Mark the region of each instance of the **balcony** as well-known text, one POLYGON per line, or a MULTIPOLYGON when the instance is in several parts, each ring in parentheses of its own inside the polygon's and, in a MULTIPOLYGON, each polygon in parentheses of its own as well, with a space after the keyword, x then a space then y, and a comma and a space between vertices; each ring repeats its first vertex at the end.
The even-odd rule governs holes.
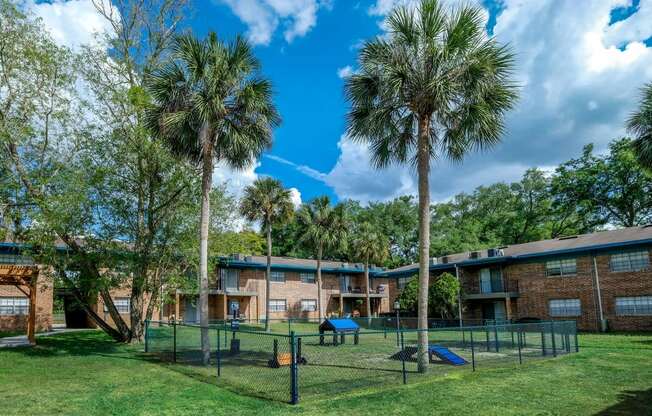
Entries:
POLYGON ((493 299, 515 298, 519 296, 518 281, 510 281, 504 282, 501 280, 494 280, 490 282, 481 282, 479 287, 464 294, 463 299, 468 300, 493 299))

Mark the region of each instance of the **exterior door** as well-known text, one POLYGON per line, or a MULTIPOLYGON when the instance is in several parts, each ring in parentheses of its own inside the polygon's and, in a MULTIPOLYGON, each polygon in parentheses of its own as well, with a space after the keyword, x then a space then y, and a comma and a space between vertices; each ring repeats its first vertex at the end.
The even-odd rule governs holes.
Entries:
POLYGON ((228 303, 229 307, 229 314, 235 318, 239 317, 240 308, 240 304, 239 300, 235 299, 231 299, 228 303))
POLYGON ((492 303, 482 303, 482 319, 485 321, 490 320, 494 320, 495 318, 495 313, 494 304, 492 303))
POLYGON ((198 320, 197 315, 196 298, 185 298, 184 307, 184 311, 183 318, 184 322, 197 322, 198 320))
POLYGON ((494 319, 497 321, 504 321, 506 318, 506 312, 505 303, 501 301, 497 301, 499 302, 494 302, 494 319))
POLYGON ((340 292, 343 293, 348 293, 350 292, 349 288, 351 284, 351 279, 349 275, 340 275, 340 292))

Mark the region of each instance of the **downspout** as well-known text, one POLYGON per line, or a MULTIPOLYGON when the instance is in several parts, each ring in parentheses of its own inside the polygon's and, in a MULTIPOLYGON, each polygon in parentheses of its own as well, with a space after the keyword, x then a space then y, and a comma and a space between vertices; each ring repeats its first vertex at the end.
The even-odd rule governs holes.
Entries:
POLYGON ((595 254, 592 255, 596 287, 596 292, 598 301, 599 323, 599 329, 601 332, 605 332, 607 326, 604 317, 602 302, 601 291, 600 286, 599 275, 597 266, 597 262, 595 254))
POLYGON ((458 281, 458 286, 459 284, 458 291, 458 307, 459 327, 463 327, 462 311, 461 298, 461 284, 459 276, 459 269, 456 263, 455 268, 455 274, 458 281))

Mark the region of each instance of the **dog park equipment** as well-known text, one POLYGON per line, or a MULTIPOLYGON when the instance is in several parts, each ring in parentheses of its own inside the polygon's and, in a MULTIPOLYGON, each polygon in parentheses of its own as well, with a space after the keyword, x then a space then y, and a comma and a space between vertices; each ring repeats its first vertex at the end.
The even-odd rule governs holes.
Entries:
MULTIPOLYGON (((429 361, 433 363, 433 356, 435 356, 447 364, 458 366, 468 364, 466 360, 453 352, 448 348, 438 345, 431 345, 428 346, 428 351, 429 361)), ((409 346, 389 357, 395 360, 410 361, 417 352, 417 347, 409 346)))
POLYGON ((430 361, 432 361, 432 356, 434 355, 443 361, 449 364, 457 366, 468 364, 468 362, 461 357, 445 347, 437 345, 429 345, 428 349, 429 357, 430 361))
MULTIPOLYGON (((292 364, 292 355, 290 352, 284 353, 278 353, 278 340, 274 338, 273 343, 273 358, 267 362, 270 368, 278 368, 282 366, 288 366, 292 364)), ((297 356, 297 364, 303 365, 307 364, 306 358, 302 356, 301 338, 297 338, 296 350, 297 356)))
POLYGON ((320 345, 324 345, 324 334, 327 330, 333 332, 333 345, 337 346, 337 345, 345 343, 345 335, 348 333, 354 333, 354 343, 356 346, 359 342, 359 336, 360 328, 358 324, 352 320, 347 318, 335 318, 331 319, 327 319, 319 325, 320 341, 320 345))

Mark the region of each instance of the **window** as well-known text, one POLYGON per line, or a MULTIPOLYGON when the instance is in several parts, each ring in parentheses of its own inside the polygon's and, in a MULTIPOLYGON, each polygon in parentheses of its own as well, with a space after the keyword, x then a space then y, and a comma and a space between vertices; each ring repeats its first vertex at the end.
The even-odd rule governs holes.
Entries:
POLYGON ((269 308, 270 312, 285 312, 287 308, 286 305, 286 300, 284 299, 270 299, 270 301, 269 308))
POLYGON ((0 297, 0 315, 25 315, 28 313, 29 305, 29 299, 25 297, 0 297))
POLYGON ((616 297, 616 314, 621 316, 630 315, 652 315, 652 296, 639 296, 637 297, 616 297))
POLYGON ((303 283, 315 283, 315 274, 313 273, 300 273, 300 278, 303 283))
MULTIPOLYGON (((120 314, 126 314, 130 313, 130 298, 114 298, 113 302, 117 310, 120 314)), ((104 308, 104 312, 108 314, 108 309, 105 304, 104 308)))
POLYGON ((412 278, 413 277, 399 277, 398 280, 397 285, 399 290, 403 290, 407 284, 412 278))
POLYGON ((0 263, 5 264, 29 265, 33 265, 34 263, 32 257, 15 254, 0 254, 0 263))
POLYGON ((239 290, 239 269, 220 269, 220 284, 219 289, 224 290, 239 290))
POLYGON ((580 299, 558 299, 556 300, 550 300, 549 305, 550 316, 555 317, 564 317, 581 316, 580 299))
POLYGON ((271 271, 270 276, 270 281, 273 282, 281 282, 281 283, 285 282, 285 274, 284 272, 276 271, 271 271))
POLYGON ((550 277, 561 276, 576 275, 577 271, 576 258, 572 258, 570 259, 563 259, 551 260, 546 262, 546 276, 550 277))
POLYGON ((313 312, 317 310, 317 301, 313 299, 310 299, 306 300, 301 300, 301 311, 304 312, 313 312))
POLYGON ((610 265, 613 272, 634 271, 639 271, 648 269, 650 265, 648 251, 644 250, 637 251, 633 251, 614 254, 611 255, 610 265))

